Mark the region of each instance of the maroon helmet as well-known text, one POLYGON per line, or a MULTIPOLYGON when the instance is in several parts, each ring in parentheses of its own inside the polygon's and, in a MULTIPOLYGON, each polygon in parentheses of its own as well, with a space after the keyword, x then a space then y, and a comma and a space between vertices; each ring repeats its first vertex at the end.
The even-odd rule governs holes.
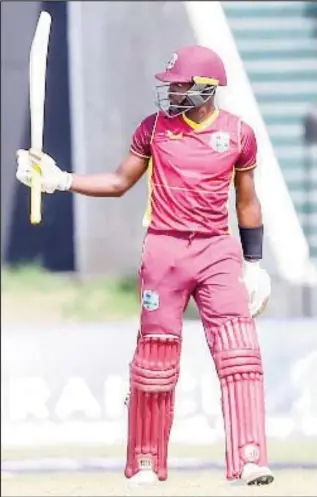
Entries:
POLYGON ((223 62, 216 52, 208 48, 200 46, 185 47, 174 53, 166 67, 166 71, 155 75, 155 78, 164 83, 157 85, 157 105, 171 117, 202 105, 214 94, 217 86, 227 86, 227 77, 223 62), (186 93, 174 91, 175 85, 187 83, 192 84, 186 93), (173 103, 173 98, 184 97, 182 101, 179 105, 173 103), (173 92, 168 88, 166 93, 166 88, 173 84, 173 92), (165 87, 165 94, 162 95, 162 91, 165 87))

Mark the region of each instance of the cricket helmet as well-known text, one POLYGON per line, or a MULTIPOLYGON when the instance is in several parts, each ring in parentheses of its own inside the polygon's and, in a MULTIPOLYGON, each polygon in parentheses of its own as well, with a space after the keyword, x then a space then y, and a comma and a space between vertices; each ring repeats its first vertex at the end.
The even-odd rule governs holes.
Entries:
POLYGON ((198 107, 202 105, 213 96, 218 86, 227 86, 227 78, 224 65, 218 54, 209 48, 201 46, 189 46, 181 49, 173 54, 164 71, 155 75, 155 78, 163 84, 156 85, 157 93, 157 106, 171 117, 178 115, 190 109, 198 107), (186 93, 175 91, 175 84, 182 84, 191 82, 191 86, 186 93), (181 103, 177 104, 172 103, 173 97, 184 97, 181 103), (173 91, 170 91, 170 85, 173 85, 173 91))

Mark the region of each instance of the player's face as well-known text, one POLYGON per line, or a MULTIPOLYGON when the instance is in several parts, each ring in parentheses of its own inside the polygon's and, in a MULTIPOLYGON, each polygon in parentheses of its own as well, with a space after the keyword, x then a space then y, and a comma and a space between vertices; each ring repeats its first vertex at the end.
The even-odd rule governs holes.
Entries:
POLYGON ((168 89, 170 104, 176 106, 181 105, 184 101, 186 97, 186 94, 191 87, 193 83, 171 83, 169 86, 169 91, 168 89))

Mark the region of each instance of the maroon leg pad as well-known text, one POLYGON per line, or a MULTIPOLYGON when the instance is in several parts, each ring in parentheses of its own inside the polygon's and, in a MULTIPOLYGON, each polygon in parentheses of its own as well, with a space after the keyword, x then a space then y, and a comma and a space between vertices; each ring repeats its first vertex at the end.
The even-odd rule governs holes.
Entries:
POLYGON ((222 395, 222 408, 224 420, 226 447, 227 476, 229 480, 239 478, 245 463, 252 462, 267 467, 267 454, 265 428, 265 409, 262 362, 254 320, 239 318, 228 322, 206 334, 220 380, 222 395))
POLYGON ((168 443, 174 415, 174 397, 176 384, 178 380, 181 348, 181 342, 179 338, 161 335, 155 336, 148 335, 139 337, 136 350, 130 368, 130 390, 128 432, 127 462, 125 470, 126 477, 130 478, 142 468, 151 467, 160 480, 165 480, 167 476, 167 455, 168 443))

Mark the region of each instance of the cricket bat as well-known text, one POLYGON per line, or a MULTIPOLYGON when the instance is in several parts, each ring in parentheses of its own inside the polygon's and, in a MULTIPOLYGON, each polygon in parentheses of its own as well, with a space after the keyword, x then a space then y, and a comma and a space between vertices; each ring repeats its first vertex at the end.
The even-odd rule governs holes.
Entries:
MULTIPOLYGON (((40 158, 43 146, 44 111, 47 57, 51 22, 51 17, 49 13, 42 11, 39 17, 31 47, 29 61, 29 94, 30 106, 31 128, 31 147, 40 158)), ((34 164, 32 174, 31 187, 30 220, 31 224, 40 224, 42 217, 41 207, 42 202, 41 189, 41 171, 38 165, 34 164)))

